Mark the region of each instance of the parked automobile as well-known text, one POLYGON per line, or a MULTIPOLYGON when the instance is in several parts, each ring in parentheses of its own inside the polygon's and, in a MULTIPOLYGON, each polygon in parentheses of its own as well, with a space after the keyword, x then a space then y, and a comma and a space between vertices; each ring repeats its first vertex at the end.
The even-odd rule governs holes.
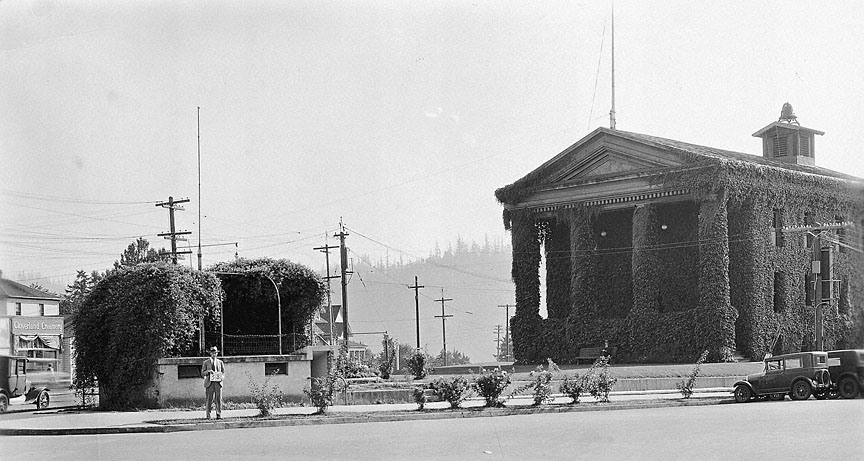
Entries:
POLYGON ((828 367, 833 385, 833 390, 841 397, 847 399, 856 398, 859 394, 864 395, 864 350, 838 350, 828 352, 828 367))
POLYGON ((769 356, 765 358, 763 372, 749 375, 743 380, 737 382, 734 387, 734 395, 736 402, 742 403, 758 397, 765 397, 781 401, 787 393, 793 400, 807 400, 812 394, 818 398, 827 398, 831 387, 831 379, 828 367, 828 353, 819 351, 769 356))
POLYGON ((6 412, 11 399, 18 397, 24 396, 25 404, 35 403, 37 409, 47 408, 50 401, 49 388, 41 386, 37 387, 33 385, 27 377, 27 363, 29 359, 26 357, 16 356, 0 355, 0 412, 6 412))

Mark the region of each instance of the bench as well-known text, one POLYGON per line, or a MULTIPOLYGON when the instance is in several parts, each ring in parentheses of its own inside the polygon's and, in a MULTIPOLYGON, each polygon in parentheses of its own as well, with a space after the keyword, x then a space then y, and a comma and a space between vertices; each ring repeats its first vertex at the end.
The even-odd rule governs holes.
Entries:
MULTIPOLYGON (((577 364, 583 361, 590 361, 592 362, 604 355, 603 354, 604 348, 602 347, 594 347, 590 348, 580 348, 578 356, 575 359, 577 364)), ((617 350, 617 347, 607 347, 606 350, 611 362, 612 357, 614 357, 617 350)))

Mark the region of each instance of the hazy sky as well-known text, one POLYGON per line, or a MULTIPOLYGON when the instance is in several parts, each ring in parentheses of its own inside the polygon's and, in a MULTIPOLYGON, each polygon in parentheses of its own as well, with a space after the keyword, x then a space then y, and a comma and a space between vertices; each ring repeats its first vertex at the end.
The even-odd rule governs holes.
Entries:
MULTIPOLYGON (((337 229, 340 218, 355 232, 347 238, 353 252, 379 258, 417 258, 457 240, 507 239, 493 191, 521 177, 607 121, 610 104, 610 6, 608 2, 443 1, 427 2, 340 1, 240 2, 208 1, 58 2, 0 1, 0 267, 7 278, 39 282, 20 273, 70 280, 77 269, 107 269, 133 239, 142 235, 161 248, 169 243, 155 235, 168 230, 168 212, 153 205, 171 196, 192 199, 177 216, 177 228, 194 231, 189 243, 197 245, 199 209, 196 118, 200 106, 202 244, 238 243, 240 256, 288 258, 320 269, 324 255, 313 250, 337 229)), ((860 111, 864 104, 864 42, 860 39, 864 2, 722 1, 615 1, 617 110, 619 129, 760 155, 760 141, 750 135, 778 118, 783 102, 792 103, 802 125, 827 132, 816 140, 816 164, 863 178, 860 111)), ((234 257, 233 245, 204 247, 204 265, 234 257)))

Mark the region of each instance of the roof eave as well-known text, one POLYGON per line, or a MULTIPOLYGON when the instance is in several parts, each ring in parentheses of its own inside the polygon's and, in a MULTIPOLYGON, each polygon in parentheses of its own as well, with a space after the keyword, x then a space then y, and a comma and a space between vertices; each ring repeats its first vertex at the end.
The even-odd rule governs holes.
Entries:
POLYGON ((773 122, 752 134, 753 137, 760 137, 766 132, 775 127, 782 127, 786 128, 815 134, 820 136, 825 134, 824 132, 817 130, 800 126, 801 125, 794 125, 777 121, 778 122, 773 122))

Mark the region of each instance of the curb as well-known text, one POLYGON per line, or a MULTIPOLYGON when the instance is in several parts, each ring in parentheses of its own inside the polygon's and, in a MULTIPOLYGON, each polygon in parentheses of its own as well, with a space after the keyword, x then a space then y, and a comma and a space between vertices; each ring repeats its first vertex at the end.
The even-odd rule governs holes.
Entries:
POLYGON ((100 427, 48 429, 0 429, 0 435, 7 436, 93 435, 141 433, 164 433, 248 428, 285 427, 333 424, 347 424, 469 418, 595 411, 609 411, 673 407, 704 406, 732 403, 731 398, 709 397, 711 398, 671 400, 655 400, 601 403, 559 404, 536 407, 486 408, 451 410, 447 409, 435 410, 411 410, 350 415, 294 415, 262 420, 246 419, 235 421, 227 420, 199 423, 161 424, 157 421, 144 421, 145 426, 100 427))

